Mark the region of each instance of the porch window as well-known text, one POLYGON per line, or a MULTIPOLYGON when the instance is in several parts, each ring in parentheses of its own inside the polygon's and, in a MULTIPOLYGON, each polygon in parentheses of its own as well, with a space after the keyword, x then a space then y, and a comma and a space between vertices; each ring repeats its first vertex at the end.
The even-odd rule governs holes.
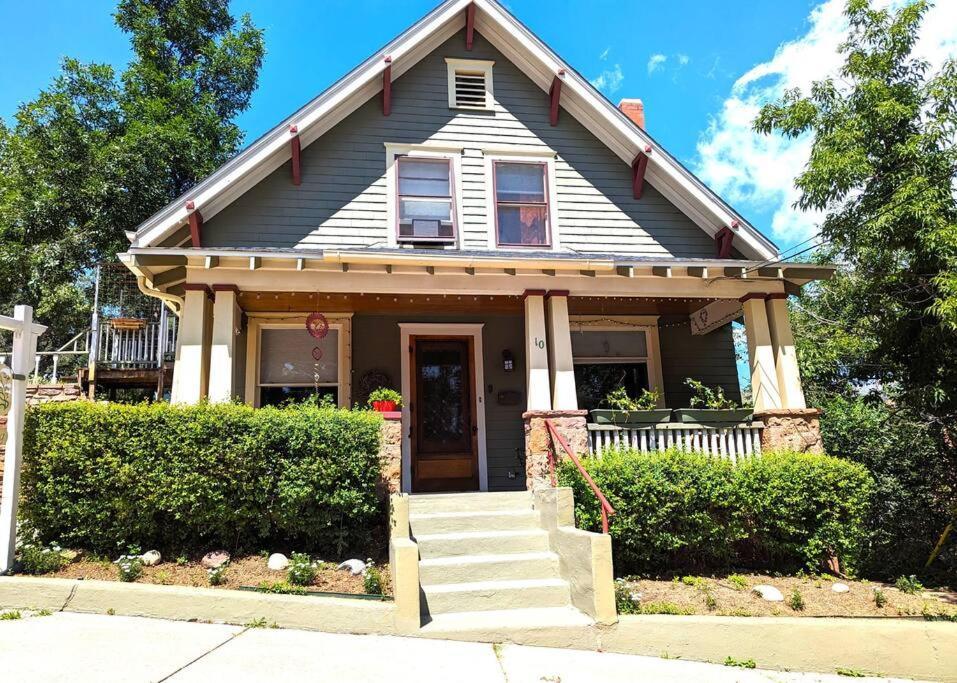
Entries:
POLYGON ((548 219, 549 210, 546 186, 546 164, 542 162, 511 162, 495 161, 493 167, 496 210, 496 224, 497 244, 501 246, 548 246, 550 242, 548 219))
POLYGON ((317 340, 301 327, 294 328, 262 328, 260 342, 260 362, 258 388, 261 406, 276 405, 290 401, 297 402, 316 396, 329 396, 334 404, 338 404, 338 359, 339 329, 330 329, 323 339, 317 340))
POLYGON ((404 241, 452 242, 455 237, 453 202, 453 183, 451 159, 434 159, 419 157, 402 156, 396 160, 398 184, 397 200, 398 206, 398 240, 404 241))
POLYGON ((616 331, 596 330, 580 330, 571 333, 578 404, 581 409, 590 410, 601 407, 605 396, 619 386, 624 387, 630 396, 637 397, 645 389, 651 389, 649 366, 649 346, 646 332, 639 330, 616 331))

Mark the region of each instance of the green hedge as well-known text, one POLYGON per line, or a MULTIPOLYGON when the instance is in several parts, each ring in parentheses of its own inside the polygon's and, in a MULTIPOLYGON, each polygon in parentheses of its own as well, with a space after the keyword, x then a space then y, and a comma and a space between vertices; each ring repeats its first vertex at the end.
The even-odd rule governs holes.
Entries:
MULTIPOLYGON (((734 565, 786 569, 802 566, 817 569, 828 553, 834 551, 849 569, 855 568, 865 533, 864 525, 873 481, 862 466, 830 456, 792 453, 772 453, 735 465, 721 459, 673 450, 646 454, 631 450, 607 451, 601 459, 588 458, 584 465, 618 513, 610 519, 617 572, 653 572, 683 568, 714 568, 734 565)), ((578 524, 584 528, 600 529, 600 511, 597 501, 572 463, 565 461, 559 468, 560 484, 574 488, 578 524)))
POLYGON ((243 405, 172 406, 165 404, 124 405, 79 403, 45 405, 27 411, 22 516, 40 532, 40 539, 111 554, 131 544, 180 552, 219 546, 256 551, 267 542, 293 544, 297 549, 323 551, 366 547, 384 518, 376 490, 379 473, 380 417, 370 412, 354 412, 306 405, 255 410, 243 405))

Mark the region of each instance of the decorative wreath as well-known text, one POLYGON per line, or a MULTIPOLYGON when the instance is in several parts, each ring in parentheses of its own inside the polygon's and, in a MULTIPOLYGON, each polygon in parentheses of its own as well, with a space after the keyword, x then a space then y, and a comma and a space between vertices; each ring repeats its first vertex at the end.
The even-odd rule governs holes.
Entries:
POLYGON ((317 339, 322 339, 327 335, 329 328, 329 324, 326 318, 322 313, 314 312, 309 315, 306 320, 306 329, 310 335, 317 339))

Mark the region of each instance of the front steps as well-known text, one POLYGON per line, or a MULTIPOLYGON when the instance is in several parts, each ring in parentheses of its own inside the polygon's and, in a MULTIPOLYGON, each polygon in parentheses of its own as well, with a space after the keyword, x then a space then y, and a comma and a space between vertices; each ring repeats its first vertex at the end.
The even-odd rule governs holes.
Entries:
POLYGON ((542 528, 539 513, 533 507, 531 494, 524 492, 495 493, 413 495, 409 502, 409 527, 419 551, 419 576, 422 599, 421 610, 426 621, 439 616, 459 615, 468 622, 470 613, 504 612, 513 614, 526 610, 555 610, 560 614, 578 613, 572 608, 569 585, 560 575, 558 555, 550 550, 548 533, 542 528))

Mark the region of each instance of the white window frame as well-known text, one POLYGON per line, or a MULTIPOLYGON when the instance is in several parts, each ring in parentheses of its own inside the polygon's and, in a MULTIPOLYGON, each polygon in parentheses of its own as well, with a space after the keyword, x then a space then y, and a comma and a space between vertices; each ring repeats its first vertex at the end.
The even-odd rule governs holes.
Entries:
POLYGON ((648 370, 649 389, 659 392, 659 408, 666 407, 661 363, 660 342, 658 327, 659 316, 648 315, 644 316, 612 315, 595 316, 591 315, 569 315, 570 334, 574 335, 579 332, 636 331, 644 332, 646 336, 646 355, 627 357, 587 357, 573 356, 573 364, 646 363, 648 370))
POLYGON ((561 248, 560 229, 557 206, 558 200, 556 173, 556 153, 548 148, 541 150, 521 150, 509 151, 485 150, 485 175, 487 218, 488 249, 513 252, 534 251, 557 251, 561 248), (550 245, 530 245, 526 246, 514 245, 498 246, 495 186, 494 171, 495 162, 534 163, 545 163, 546 189, 550 245))
MULTIPOLYGON (((246 403, 257 408, 261 407, 260 390, 262 386, 280 386, 274 384, 263 385, 260 381, 261 373, 261 334, 263 329, 301 329, 305 333, 305 323, 308 314, 268 313, 249 313, 248 318, 247 341, 246 390, 246 403)), ((336 330, 338 334, 337 365, 337 383, 323 383, 318 386, 336 386, 338 390, 338 408, 349 408, 351 404, 351 323, 352 313, 325 313, 330 329, 336 330)), ((282 386, 316 386, 310 382, 299 384, 283 384, 282 386)))
POLYGON ((494 109, 493 67, 495 62, 490 60, 482 60, 455 58, 446 57, 445 60, 447 65, 448 97, 449 108, 456 109, 479 111, 490 111, 494 109), (455 94, 455 77, 456 71, 466 71, 483 72, 485 81, 486 103, 483 107, 457 104, 455 94))
POLYGON ((413 248, 425 240, 398 240, 398 187, 397 158, 401 156, 451 160, 452 178, 452 216, 455 234, 453 239, 436 241, 435 244, 450 248, 459 248, 462 243, 462 206, 463 202, 462 187, 462 148, 434 145, 390 143, 385 143, 386 155, 387 218, 388 225, 387 246, 391 248, 402 246, 413 248))

